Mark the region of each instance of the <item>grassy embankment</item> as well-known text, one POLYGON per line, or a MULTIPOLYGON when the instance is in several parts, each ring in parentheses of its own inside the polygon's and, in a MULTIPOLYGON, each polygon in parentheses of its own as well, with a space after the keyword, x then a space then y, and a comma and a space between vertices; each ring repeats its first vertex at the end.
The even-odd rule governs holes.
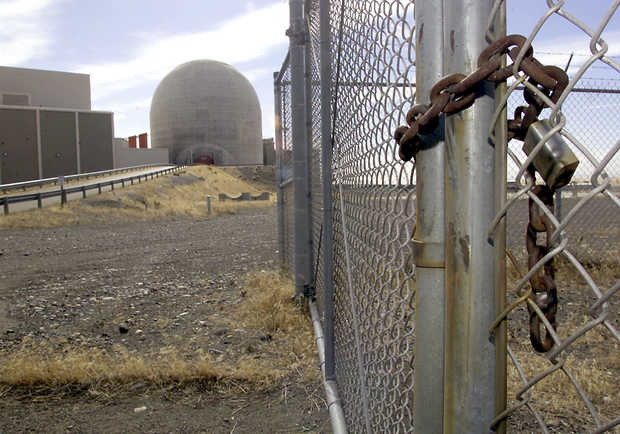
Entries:
POLYGON ((81 200, 70 201, 65 207, 54 205, 35 210, 14 213, 0 217, 0 228, 22 228, 53 227, 80 224, 92 224, 116 221, 143 220, 178 217, 190 217, 203 218, 225 214, 233 214, 242 208, 272 206, 276 200, 272 190, 270 201, 218 201, 218 194, 224 193, 236 198, 245 191, 257 196, 265 189, 249 181, 234 168, 220 168, 212 166, 193 166, 175 175, 169 175, 126 187, 122 190, 118 184, 115 190, 96 195, 95 190, 91 190, 93 195, 81 200), (212 214, 207 214, 206 196, 211 196, 212 214))

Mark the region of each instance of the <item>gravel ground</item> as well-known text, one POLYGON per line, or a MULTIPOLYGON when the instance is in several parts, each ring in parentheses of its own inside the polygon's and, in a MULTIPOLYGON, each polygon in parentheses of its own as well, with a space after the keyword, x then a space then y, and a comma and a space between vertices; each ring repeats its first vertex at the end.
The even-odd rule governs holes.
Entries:
MULTIPOLYGON (((143 351, 181 342, 191 348, 201 347, 222 358, 242 350, 255 341, 258 346, 264 337, 228 327, 224 317, 226 308, 238 302, 241 280, 248 271, 276 268, 276 208, 264 208, 203 220, 178 219, 162 221, 110 224, 103 226, 77 226, 48 229, 0 230, 0 350, 12 350, 27 337, 55 342, 110 348, 116 344, 143 351)), ((53 402, 0 394, 0 432, 232 432, 276 432, 327 431, 329 426, 326 408, 315 403, 321 400, 322 393, 319 382, 309 385, 291 384, 270 392, 222 397, 206 391, 148 388, 101 403, 76 396, 53 402), (143 405, 150 410, 137 414, 132 410, 143 405)))

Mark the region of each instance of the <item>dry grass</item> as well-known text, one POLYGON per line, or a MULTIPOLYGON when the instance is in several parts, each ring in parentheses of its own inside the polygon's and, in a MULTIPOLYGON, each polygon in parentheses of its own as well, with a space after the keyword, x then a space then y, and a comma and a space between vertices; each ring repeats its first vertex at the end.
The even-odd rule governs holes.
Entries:
POLYGON ((144 220, 177 217, 178 216, 206 218, 210 216, 207 212, 206 197, 211 195, 212 207, 212 216, 235 213, 242 208, 272 206, 275 202, 274 194, 269 201, 232 202, 218 200, 219 193, 225 193, 231 196, 239 196, 243 191, 255 195, 263 191, 247 181, 234 169, 230 168, 223 169, 212 166, 194 166, 182 172, 178 176, 170 175, 127 187, 123 190, 117 185, 115 191, 89 197, 84 200, 71 201, 63 209, 59 206, 52 206, 41 209, 0 216, 0 228, 23 228, 54 227, 79 224, 105 223, 112 221, 144 220), (121 206, 117 206, 119 198, 121 206))
POLYGON ((279 385, 283 379, 294 377, 301 381, 319 378, 318 365, 310 320, 306 312, 290 300, 293 283, 274 272, 252 273, 243 288, 246 297, 230 315, 229 321, 237 326, 241 323, 248 329, 257 332, 269 332, 273 338, 251 355, 243 354, 235 360, 224 361, 215 359, 201 349, 191 352, 181 346, 169 346, 153 352, 143 353, 116 346, 111 350, 82 346, 55 346, 50 342, 28 339, 23 341, 20 347, 8 353, 0 354, 0 397, 2 389, 33 390, 51 395, 68 387, 78 390, 87 390, 112 386, 117 390, 127 390, 132 384, 147 383, 155 385, 199 383, 208 385, 211 390, 243 392, 267 389, 279 385))
MULTIPOLYGON (((620 346, 607 329, 600 325, 578 338, 558 359, 564 361, 564 367, 582 387, 604 423, 614 419, 620 414, 620 346)), ((594 422, 584 402, 566 374, 559 369, 537 383, 530 392, 532 402, 550 428, 552 432, 584 432, 594 429, 594 422)), ((587 311, 595 299, 582 276, 565 261, 559 260, 556 278, 559 298, 558 324, 557 331, 561 339, 566 339, 593 319, 587 311)), ((528 381, 550 369, 553 365, 545 356, 534 351, 529 343, 528 316, 525 307, 521 305, 509 317, 509 342, 528 381)), ((620 267, 616 264, 588 265, 587 270, 603 291, 608 290, 620 277, 620 267)), ((508 361, 508 386, 509 406, 517 403, 516 395, 524 385, 513 363, 508 361)), ((513 290, 526 267, 521 266, 519 272, 510 264, 508 270, 508 292, 513 290)), ((619 299, 611 297, 609 321, 618 326, 619 299)), ((513 424, 528 420, 533 423, 533 416, 524 408, 519 410, 513 424)), ((517 297, 509 292, 511 301, 517 297)), ((527 429, 523 425, 518 429, 527 429)))
MULTIPOLYGON (((620 414, 620 381, 618 375, 620 371, 620 362, 616 346, 615 351, 607 352, 602 351, 595 357, 584 358, 577 352, 567 357, 564 366, 566 371, 573 375, 583 389, 604 423, 614 419, 620 414)), ((531 391, 531 401, 549 426, 554 426, 561 431, 561 423, 567 423, 578 431, 587 429, 589 431, 594 428, 594 423, 585 404, 567 375, 563 371, 558 370, 537 383, 531 391)), ((526 376, 530 380, 547 370, 552 366, 546 358, 535 353, 525 345, 516 345, 513 341, 514 352, 526 376)), ((517 403, 515 396, 524 386, 514 365, 509 361, 508 376, 508 386, 509 406, 517 403)))
POLYGON ((273 348, 277 353, 276 366, 280 369, 297 371, 306 380, 320 378, 313 330, 309 315, 305 307, 292 300, 292 284, 290 279, 278 273, 261 271, 248 275, 245 286, 246 290, 245 294, 246 300, 241 304, 236 316, 245 327, 258 329, 271 336, 273 340, 273 348))

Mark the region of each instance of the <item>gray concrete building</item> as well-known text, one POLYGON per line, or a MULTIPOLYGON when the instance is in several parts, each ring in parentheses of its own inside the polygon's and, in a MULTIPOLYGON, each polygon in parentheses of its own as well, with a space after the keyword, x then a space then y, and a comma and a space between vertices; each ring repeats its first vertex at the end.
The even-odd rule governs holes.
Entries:
POLYGON ((211 60, 195 60, 178 66, 165 77, 158 86, 153 96, 150 114, 151 136, 152 147, 168 149, 171 163, 210 162, 217 165, 263 165, 263 150, 261 124, 261 111, 256 93, 250 82, 238 71, 228 64, 211 60))
POLYGON ((114 167, 113 128, 113 112, 91 111, 90 90, 90 79, 89 75, 17 68, 0 67, 0 183, 9 183, 110 169, 114 167))
POLYGON ((0 104, 7 105, 30 106, 50 107, 83 110, 91 110, 91 99, 90 76, 86 74, 0 66, 0 104))

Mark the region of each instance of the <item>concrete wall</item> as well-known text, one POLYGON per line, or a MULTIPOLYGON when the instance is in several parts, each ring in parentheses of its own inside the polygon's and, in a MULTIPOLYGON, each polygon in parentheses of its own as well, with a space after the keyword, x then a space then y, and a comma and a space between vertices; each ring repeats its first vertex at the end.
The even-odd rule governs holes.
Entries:
POLYGON ((7 109, 3 107, 0 111, 0 183, 10 183, 31 180, 39 177, 38 160, 38 139, 36 113, 34 110, 7 109))
POLYGON ((113 130, 113 114, 101 112, 78 112, 79 125, 78 125, 80 140, 80 172, 83 173, 112 169, 114 165, 113 130))
POLYGON ((0 94, 26 94, 30 96, 30 105, 81 110, 91 110, 90 76, 85 74, 7 67, 0 67, 0 94))
POLYGON ((42 169, 42 178, 49 178, 64 175, 69 175, 78 173, 78 168, 76 128, 76 116, 74 112, 65 112, 45 110, 40 110, 41 145, 42 169))
POLYGON ((274 138, 269 138, 267 139, 263 139, 263 165, 276 165, 276 156, 274 144, 274 138))
POLYGON ((159 149, 152 149, 129 148, 129 145, 127 141, 122 139, 114 139, 115 155, 115 159, 114 168, 130 167, 148 164, 168 164, 169 153, 167 149, 157 148, 159 149))

